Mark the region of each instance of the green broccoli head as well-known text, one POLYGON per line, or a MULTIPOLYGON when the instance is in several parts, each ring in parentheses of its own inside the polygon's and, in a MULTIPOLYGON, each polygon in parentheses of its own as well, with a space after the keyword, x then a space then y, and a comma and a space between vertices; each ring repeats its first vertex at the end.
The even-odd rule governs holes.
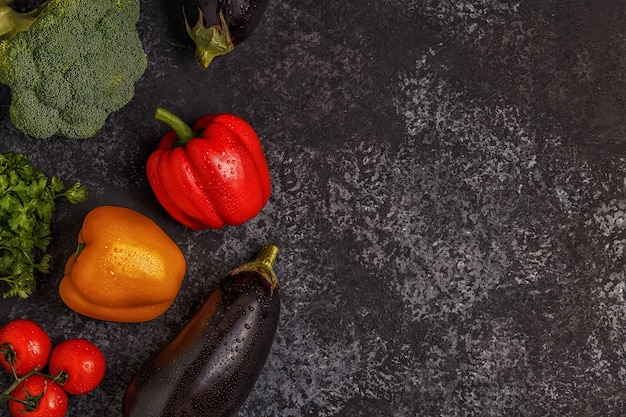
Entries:
POLYGON ((35 137, 46 138, 56 135, 76 139, 92 137, 102 128, 109 114, 123 107, 134 97, 134 85, 146 71, 147 59, 136 28, 139 17, 139 0, 47 0, 38 9, 26 14, 6 10, 9 0, 0 0, 0 82, 10 87, 12 96, 9 110, 12 122, 22 132, 35 137))

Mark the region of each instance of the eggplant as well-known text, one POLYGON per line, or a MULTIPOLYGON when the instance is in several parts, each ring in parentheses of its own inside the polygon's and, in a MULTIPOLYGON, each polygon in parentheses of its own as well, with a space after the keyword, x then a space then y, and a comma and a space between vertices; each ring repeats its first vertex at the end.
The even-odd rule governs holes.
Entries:
POLYGON ((231 416, 240 408, 252 389, 269 355, 278 324, 280 311, 279 284, 278 279, 272 268, 279 249, 273 245, 265 245, 253 262, 247 263, 230 271, 202 304, 197 312, 171 341, 142 364, 127 386, 123 399, 122 409, 124 417, 222 417, 231 416))
POLYGON ((183 0, 183 15, 187 32, 196 45, 196 60, 205 70, 215 57, 229 53, 252 33, 260 21, 267 7, 269 0, 183 0))

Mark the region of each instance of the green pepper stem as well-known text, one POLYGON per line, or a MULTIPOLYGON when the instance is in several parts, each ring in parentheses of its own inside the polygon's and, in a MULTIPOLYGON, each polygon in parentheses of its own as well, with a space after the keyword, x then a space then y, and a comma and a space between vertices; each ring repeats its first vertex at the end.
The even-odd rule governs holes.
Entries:
POLYGON ((161 107, 157 107, 155 114, 155 118, 169 126, 177 135, 178 139, 178 143, 183 146, 191 139, 196 136, 195 132, 191 128, 190 126, 177 116, 165 109, 161 107))

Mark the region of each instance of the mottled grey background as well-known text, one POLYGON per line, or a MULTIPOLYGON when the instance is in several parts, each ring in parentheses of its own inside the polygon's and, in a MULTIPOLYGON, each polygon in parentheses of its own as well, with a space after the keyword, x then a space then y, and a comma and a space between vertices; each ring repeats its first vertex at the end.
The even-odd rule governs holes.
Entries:
POLYGON ((98 136, 81 142, 62 139, 36 140, 19 134, 7 117, 9 91, 0 88, 0 151, 29 152, 34 163, 68 183, 80 180, 89 190, 89 201, 76 207, 60 203, 54 221, 54 271, 42 279, 36 294, 26 301, 0 300, 2 319, 26 317, 40 321, 56 343, 68 337, 86 337, 101 345, 110 367, 101 388, 85 397, 71 399, 69 416, 120 416, 121 396, 134 369, 179 330, 224 273, 252 257, 263 243, 273 242, 282 248, 275 268, 282 281, 283 315, 272 352, 257 385, 239 414, 243 417, 298 417, 623 416, 626 409, 626 266, 626 117, 626 4, 622 1, 416 1, 406 0, 325 2, 273 0, 255 34, 228 56, 217 58, 206 72, 196 65, 174 3, 144 0, 139 30, 151 63, 131 104, 113 115, 98 136), (159 104, 191 122, 206 112, 231 112, 246 118, 257 129, 266 151, 274 188, 270 202, 258 217, 242 226, 199 232, 187 230, 169 218, 154 199, 144 174, 145 162, 165 128, 151 117, 159 104), (118 324, 87 319, 65 308, 56 291, 65 260, 73 250, 83 217, 91 208, 104 204, 127 205, 153 218, 177 241, 188 259, 188 273, 176 303, 166 314, 147 324, 118 324))

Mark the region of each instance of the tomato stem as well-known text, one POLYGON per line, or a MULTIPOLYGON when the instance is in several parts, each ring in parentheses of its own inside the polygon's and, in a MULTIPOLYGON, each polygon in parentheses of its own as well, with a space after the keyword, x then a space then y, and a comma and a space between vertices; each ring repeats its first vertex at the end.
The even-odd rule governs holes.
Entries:
POLYGON ((27 399, 22 400, 12 397, 11 394, 23 381, 34 375, 39 375, 50 379, 54 382, 61 384, 67 379, 67 374, 64 370, 55 376, 50 375, 45 373, 39 372, 40 367, 38 366, 24 375, 20 377, 17 376, 14 369, 13 361, 8 361, 13 371, 14 379, 13 383, 0 394, 0 400, 7 399, 23 403, 28 409, 34 401, 35 405, 33 409, 34 410, 45 392, 47 388, 47 380, 45 381, 46 385, 42 394, 38 396, 32 396, 27 390, 27 399))
POLYGON ((14 363, 16 359, 16 354, 14 349, 11 344, 7 343, 3 343, 5 344, 0 345, 0 352, 4 357, 5 360, 9 365, 14 378, 17 378, 17 373, 14 366, 14 363))
POLYGON ((52 382, 56 382, 61 386, 65 384, 69 377, 69 374, 65 371, 60 371, 56 376, 52 377, 52 382))
POLYGON ((28 412, 36 410, 39 403, 43 397, 46 393, 48 388, 48 384, 47 380, 44 380, 44 388, 39 395, 32 395, 25 386, 23 389, 26 394, 26 399, 20 399, 9 396, 9 399, 20 403, 24 405, 26 411, 28 412))
POLYGON ((21 377, 19 377, 16 375, 12 361, 9 362, 9 363, 13 371, 14 377, 14 382, 6 389, 0 394, 0 400, 6 398, 12 399, 11 394, 17 387, 21 383, 29 377, 36 374, 43 375, 39 372, 39 368, 38 366, 32 370, 21 377))

